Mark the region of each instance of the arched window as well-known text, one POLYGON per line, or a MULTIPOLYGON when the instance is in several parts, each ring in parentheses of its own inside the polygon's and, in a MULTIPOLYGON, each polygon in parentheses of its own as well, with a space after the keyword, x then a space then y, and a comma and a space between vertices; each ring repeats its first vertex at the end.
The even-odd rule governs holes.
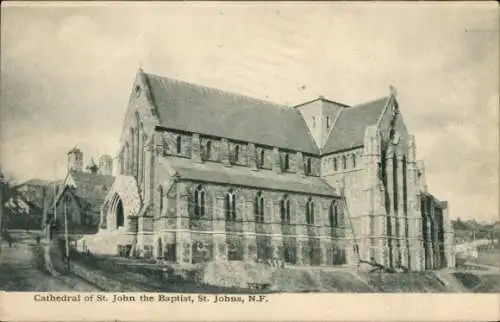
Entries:
POLYGON ((158 238, 157 241, 157 258, 162 258, 163 256, 163 249, 162 242, 161 238, 158 238))
POLYGON ((239 145, 236 145, 234 149, 234 162, 237 163, 239 162, 240 153, 240 149, 239 145))
POLYGON ((159 217, 161 217, 163 210, 163 202, 164 194, 162 185, 160 185, 159 184, 158 189, 160 196, 159 213, 159 217))
POLYGON ((206 154, 205 156, 206 160, 211 160, 212 157, 211 154, 212 151, 211 150, 212 146, 211 148, 211 142, 209 139, 206 144, 206 154))
POLYGON ((311 173, 311 162, 312 164, 311 158, 307 158, 306 163, 306 175, 310 175, 311 173))
POLYGON ((176 141, 176 151, 179 155, 182 151, 182 141, 181 143, 182 139, 181 136, 177 136, 176 141))
POLYGON ((256 196, 254 205, 255 217, 256 222, 261 223, 265 222, 264 221, 264 199, 261 191, 259 191, 256 196))
POLYGON ((344 154, 344 156, 342 156, 343 168, 344 170, 347 169, 347 158, 344 154))
POLYGON ((334 171, 338 171, 338 169, 337 158, 333 158, 333 165, 334 171))
POLYGON ((312 117, 312 127, 315 128, 316 126, 316 119, 313 115, 312 117))
POLYGON ((286 172, 287 169, 288 171, 290 167, 289 160, 289 155, 287 152, 284 156, 284 163, 283 167, 286 172))
POLYGON ((312 198, 309 198, 306 204, 306 220, 307 224, 311 225, 314 224, 314 204, 312 200, 312 198))
POLYGON ((290 203, 289 199, 287 195, 285 195, 280 201, 280 210, 282 223, 287 223, 289 224, 291 220, 290 211, 290 203))
POLYGON ((339 213, 338 204, 334 201, 331 202, 329 209, 329 223, 331 227, 337 227, 338 225, 338 219, 339 213))
POLYGON ((225 210, 226 220, 233 220, 233 222, 236 218, 235 196, 235 195, 232 189, 231 189, 226 193, 225 200, 225 210))
POLYGON ((260 164, 260 168, 263 168, 265 164, 265 151, 263 148, 260 152, 260 161, 259 159, 260 164))
POLYGON ((194 192, 194 201, 195 205, 194 210, 196 218, 197 217, 203 217, 205 214, 205 192, 202 187, 203 186, 199 185, 194 192))
POLYGON ((330 120, 330 116, 327 116, 326 121, 326 125, 327 129, 329 129, 331 124, 330 120))
POLYGON ((118 204, 116 207, 116 224, 117 228, 125 226, 124 225, 124 213, 123 204, 121 200, 121 198, 118 202, 118 204))
POLYGON ((353 168, 356 168, 356 155, 354 154, 352 154, 352 162, 353 168))

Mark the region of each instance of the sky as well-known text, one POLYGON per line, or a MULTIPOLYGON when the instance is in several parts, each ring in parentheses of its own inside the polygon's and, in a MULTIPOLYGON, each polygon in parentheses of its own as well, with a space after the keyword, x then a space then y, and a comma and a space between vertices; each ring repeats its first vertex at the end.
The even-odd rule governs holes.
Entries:
POLYGON ((416 136, 418 157, 425 160, 427 182, 430 191, 440 199, 449 201, 451 217, 484 221, 498 220, 499 30, 498 6, 494 2, 390 3, 303 2, 199 3, 194 2, 160 3, 155 2, 36 4, 2 2, 1 21, 0 170, 14 180, 63 178, 66 171, 66 152, 76 145, 83 151, 85 163, 103 153, 114 156, 117 151, 121 125, 135 76, 139 66, 148 72, 231 91, 283 104, 295 105, 322 95, 334 101, 354 105, 388 95, 390 85, 395 86, 401 111, 409 131, 416 136))

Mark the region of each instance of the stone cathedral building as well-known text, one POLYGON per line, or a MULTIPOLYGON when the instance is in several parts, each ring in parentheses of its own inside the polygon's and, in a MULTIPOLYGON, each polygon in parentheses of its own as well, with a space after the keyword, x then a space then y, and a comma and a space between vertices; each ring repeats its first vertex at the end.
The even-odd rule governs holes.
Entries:
POLYGON ((453 235, 446 202, 441 202, 426 190, 424 164, 416 159, 416 139, 407 131, 394 90, 386 97, 355 106, 348 106, 321 97, 292 107, 279 105, 268 102, 147 73, 139 69, 134 82, 121 133, 116 176, 102 207, 99 233, 84 239, 84 246, 94 252, 159 258, 176 263, 197 263, 215 260, 226 261, 280 259, 288 265, 356 265, 363 261, 394 268, 401 267, 416 271, 454 266, 453 235))

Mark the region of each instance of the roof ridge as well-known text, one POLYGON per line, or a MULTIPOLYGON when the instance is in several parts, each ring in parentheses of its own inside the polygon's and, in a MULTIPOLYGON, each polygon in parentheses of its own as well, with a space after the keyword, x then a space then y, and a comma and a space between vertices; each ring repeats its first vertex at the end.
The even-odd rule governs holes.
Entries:
POLYGON ((146 72, 142 72, 147 76, 156 77, 163 80, 167 80, 178 83, 182 85, 190 86, 211 91, 215 91, 221 94, 232 96, 236 98, 241 98, 249 100, 258 101, 262 103, 273 105, 278 107, 293 108, 287 105, 265 100, 260 98, 253 97, 245 94, 241 94, 233 92, 229 90, 222 89, 210 86, 203 85, 189 81, 160 75, 146 72))
POLYGON ((384 96, 370 101, 359 104, 349 108, 343 108, 339 113, 321 151, 321 155, 333 153, 341 150, 354 148, 363 144, 364 131, 366 126, 373 124, 377 124, 380 117, 382 115, 387 104, 387 100, 391 97, 384 96))
POLYGON ((331 99, 326 98, 323 96, 319 96, 319 97, 312 99, 308 100, 298 104, 292 105, 292 107, 296 109, 297 108, 314 102, 319 100, 339 105, 342 107, 348 108, 352 106, 346 104, 331 100, 331 99))
POLYGON ((386 96, 381 97, 367 101, 364 102, 356 105, 350 106, 351 107, 345 109, 349 110, 354 109, 361 107, 363 107, 370 104, 380 101, 389 99, 391 97, 390 95, 386 95, 386 96))

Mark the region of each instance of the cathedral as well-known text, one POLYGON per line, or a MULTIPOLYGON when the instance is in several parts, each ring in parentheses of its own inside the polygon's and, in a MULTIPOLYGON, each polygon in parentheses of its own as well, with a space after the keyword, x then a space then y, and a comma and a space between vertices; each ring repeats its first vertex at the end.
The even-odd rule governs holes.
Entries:
POLYGON ((439 200, 426 190, 424 163, 416 159, 415 139, 406 128, 395 92, 392 88, 387 96, 355 106, 347 106, 322 97, 294 106, 286 106, 148 73, 139 68, 134 81, 120 136, 120 147, 115 160, 115 178, 105 197, 100 214, 99 232, 83 239, 84 248, 96 253, 159 259, 172 263, 193 264, 211 261, 255 261, 278 260, 289 266, 356 266, 364 263, 411 271, 454 267, 453 233, 446 202, 439 200))

